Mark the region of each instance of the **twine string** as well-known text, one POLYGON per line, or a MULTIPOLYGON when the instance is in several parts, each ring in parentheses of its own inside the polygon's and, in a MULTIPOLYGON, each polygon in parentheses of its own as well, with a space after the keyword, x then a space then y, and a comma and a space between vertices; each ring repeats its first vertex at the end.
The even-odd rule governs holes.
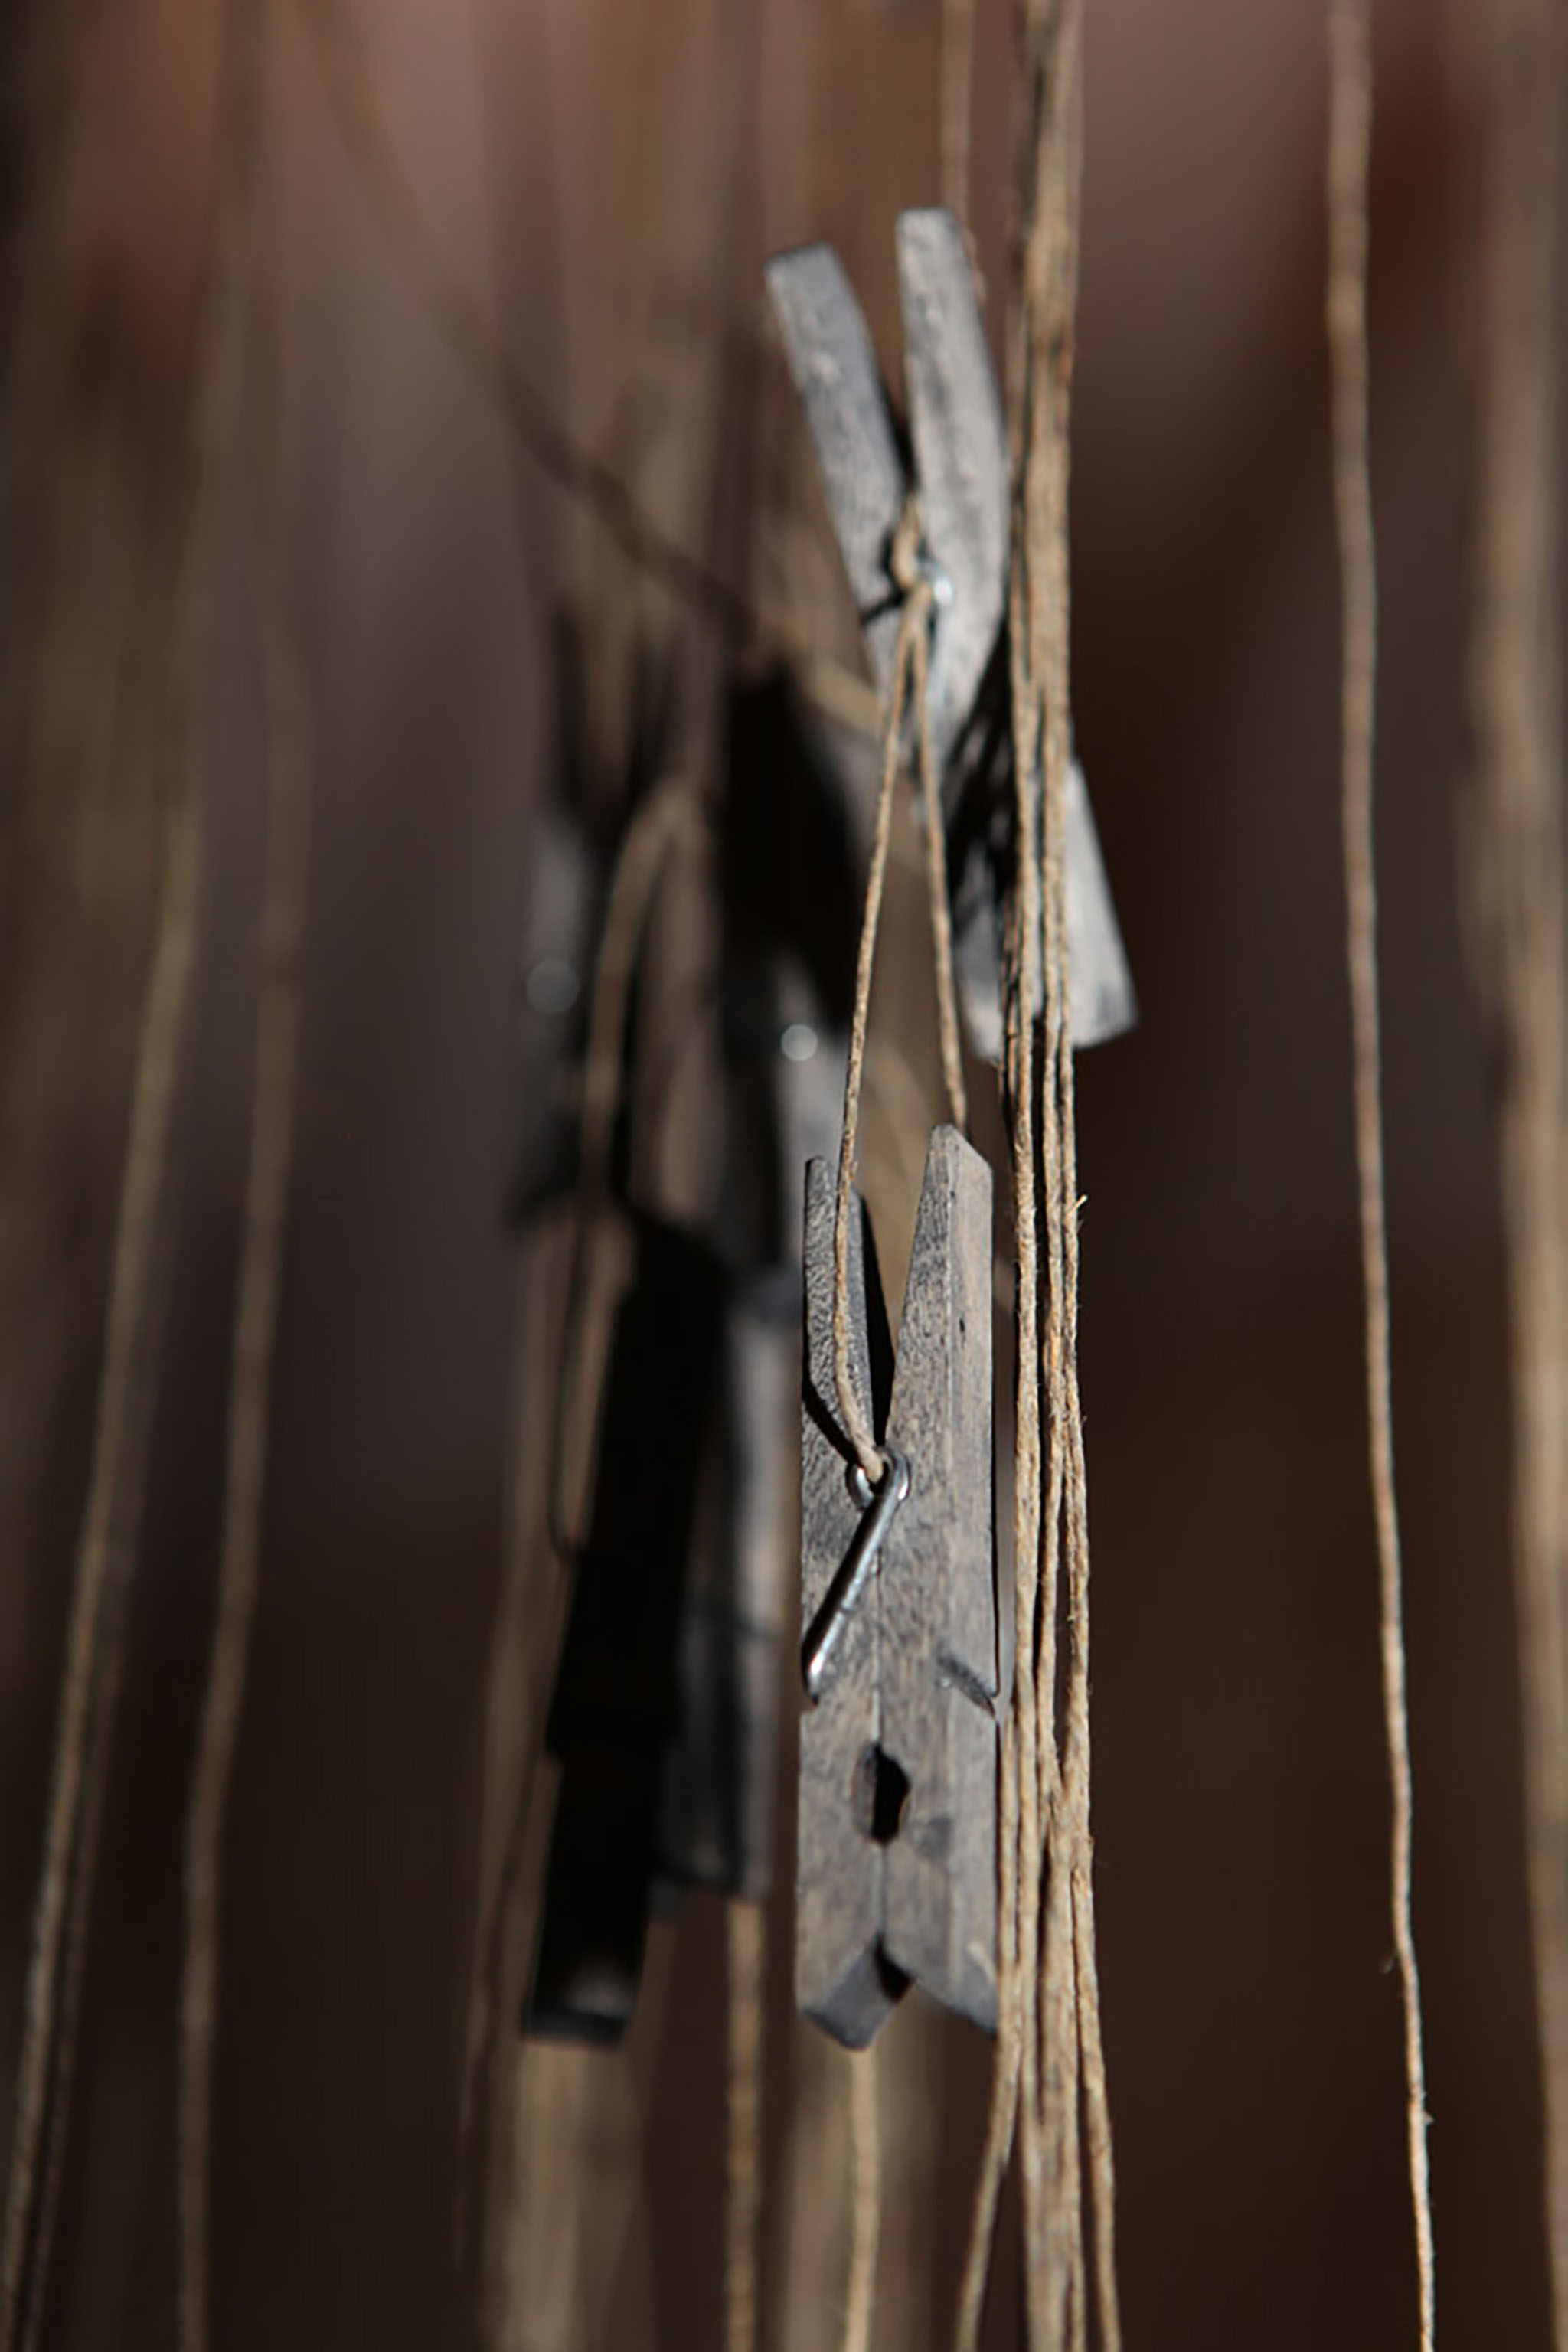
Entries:
MULTIPOLYGON (((926 835, 924 858, 932 941, 943 1081, 952 1122, 963 1133, 968 1123, 956 997, 945 839, 931 711, 930 637, 938 603, 937 583, 921 560, 919 508, 911 496, 895 534, 889 568, 903 596, 892 677, 882 732, 880 770, 858 958, 835 1205, 832 1335, 835 1386, 840 1418, 868 1486, 875 1489, 888 1473, 870 1418, 853 1381, 850 1348, 851 1307, 848 1263, 869 1010, 896 790, 910 702, 913 700, 918 779, 926 835)), ((849 2081, 852 2162, 849 2285, 845 2315, 842 2352, 863 2352, 869 2340, 879 2214, 880 2170, 873 2054, 867 2053, 852 2061, 849 2081)))
POLYGON ((936 584, 921 562, 919 508, 911 496, 895 534, 889 568, 903 595, 891 683, 882 731, 880 768, 858 956, 835 1204, 832 1337, 835 1385, 840 1418, 868 1484, 875 1488, 884 1474, 882 1452, 852 1376, 850 1342, 849 1237, 858 1160, 859 1123, 871 992, 906 717, 913 700, 919 779, 926 831, 925 857, 944 1086, 952 1123, 966 1133, 968 1121, 956 996, 945 838, 935 757, 930 696, 930 634, 937 603, 936 584))
POLYGON ((1033 2352, 1086 2352, 1091 2336, 1109 2352, 1121 2345, 1114 2248, 1114 2173, 1096 1969, 1089 1818, 1088 1488, 1077 1366, 1079 1259, 1075 1107, 1066 908, 1066 797, 1070 752, 1067 503, 1079 216, 1081 54, 1081 0, 1026 0, 1021 26, 1026 107, 1025 235, 1016 284, 1007 382, 1014 437, 1014 519, 1009 608, 1016 866, 1008 914, 1003 1090, 1011 1141, 1017 1277, 1014 1559, 1016 1675, 1002 1752, 998 1946, 999 2032, 988 2124, 958 2311, 958 2352, 975 2352, 1003 2173, 1016 2145, 1022 2185, 1026 2336, 1033 2352))
POLYGON ((230 0, 224 24, 219 157, 198 300, 185 460, 175 518, 167 674, 155 755, 166 808, 153 955, 142 1004, 111 1263, 107 1320, 88 1486, 75 1563, 41 1865, 34 1911, 0 2261, 0 2345, 8 2352, 39 2324, 71 2084, 97 1856, 127 1639, 130 1592, 147 1469, 170 1209, 169 1170, 196 963, 204 843, 197 749, 200 655, 224 453, 235 388, 238 305, 249 232, 258 97, 259 0, 230 0))
POLYGON ((1412 1915, 1413 1807, 1400 1530, 1394 1476, 1388 1248, 1383 1126, 1373 802, 1374 702, 1377 640, 1376 579, 1369 460, 1367 295, 1368 187, 1372 117, 1372 55, 1368 0, 1329 0, 1329 78, 1327 320, 1331 371, 1334 499, 1342 592, 1342 806, 1360 1234, 1365 1306, 1364 1342, 1369 1452, 1378 1559, 1382 1672, 1391 1792, 1391 1912, 1403 2010, 1408 2168, 1416 2249, 1421 2352, 1432 2352, 1435 2326, 1435 2256, 1428 2156, 1421 1994, 1412 1915))

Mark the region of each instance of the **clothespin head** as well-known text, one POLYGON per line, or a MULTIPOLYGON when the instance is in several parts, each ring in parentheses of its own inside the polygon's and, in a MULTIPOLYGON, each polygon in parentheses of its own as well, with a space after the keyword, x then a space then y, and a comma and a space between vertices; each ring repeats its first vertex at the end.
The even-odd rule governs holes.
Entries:
POLYGON ((929 570, 941 604, 930 715, 939 770, 945 772, 973 706, 1003 618, 1006 582, 1008 466, 1005 437, 961 228, 950 214, 934 210, 905 213, 898 225, 898 256, 915 483, 906 474, 863 314, 835 252, 822 245, 778 256, 766 266, 769 292, 812 436, 878 691, 885 702, 890 691, 904 583, 898 578, 898 557, 913 488, 919 492, 920 538, 910 554, 929 570))
MULTIPOLYGON (((1006 604, 1010 476, 1005 428, 963 234, 952 214, 918 209, 901 215, 896 230, 914 484, 907 479, 865 322, 837 257, 824 246, 780 255, 766 268, 769 292, 816 452, 879 696, 889 702, 904 593, 893 562, 900 523, 916 499, 921 523, 918 562, 947 584, 933 638, 929 718, 949 825, 960 992, 971 1045, 994 1064, 1002 1052, 998 902, 1011 821, 1006 792, 1005 663, 1000 658, 1006 604)), ((1116 1036, 1136 1022, 1136 1001, 1081 773, 1075 772, 1067 808, 1067 905, 1073 1045, 1083 1047, 1116 1036)))

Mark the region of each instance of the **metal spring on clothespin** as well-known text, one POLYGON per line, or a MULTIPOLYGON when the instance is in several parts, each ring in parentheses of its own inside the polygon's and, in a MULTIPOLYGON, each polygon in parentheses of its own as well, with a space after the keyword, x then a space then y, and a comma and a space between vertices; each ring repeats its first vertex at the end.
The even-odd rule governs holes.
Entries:
POLYGON ((803 1648, 803 1675, 806 1696, 815 1705, 821 1697, 831 1663, 849 1616, 855 1612, 897 1512, 910 1492, 910 1470, 908 1457, 893 1448, 884 1449, 884 1473, 879 1484, 873 1487, 858 1460, 849 1465, 847 1479, 852 1496, 863 1515, 858 1532, 810 1626, 803 1648))
MULTIPOLYGON (((837 255, 824 245, 779 255, 766 269, 770 297, 816 456, 874 680, 886 702, 895 663, 901 588, 889 562, 914 488, 923 524, 917 554, 946 602, 932 646, 931 721, 950 839, 959 990, 971 1048, 994 1065, 1001 1055, 999 908, 1012 859, 1005 631, 1007 585, 1010 467, 1003 419, 963 228, 949 212, 919 208, 900 215, 897 236, 914 485, 907 477, 864 318, 837 255)), ((1136 1002, 1083 775, 1075 763, 1069 774, 1066 817, 1067 918, 1074 1046, 1090 1045, 1119 1035, 1136 1021, 1136 1002)))

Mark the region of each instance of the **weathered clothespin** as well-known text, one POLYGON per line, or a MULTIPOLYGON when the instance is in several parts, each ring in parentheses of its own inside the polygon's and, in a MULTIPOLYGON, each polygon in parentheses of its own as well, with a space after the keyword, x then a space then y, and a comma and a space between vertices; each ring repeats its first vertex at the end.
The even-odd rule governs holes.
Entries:
MULTIPOLYGON (((722 1064, 721 1181, 700 1230, 686 1231, 630 1204, 618 1182, 597 1205, 580 1307, 599 1336, 568 1339, 567 1359, 583 1375, 572 1418, 592 1463, 581 1496, 556 1515, 574 1583, 546 1733, 560 1775, 527 2026, 533 2032, 602 2043, 619 2040, 634 2013, 648 1919, 694 1885, 758 1900, 772 1878, 781 1644, 793 1616, 795 1434, 799 1371, 799 1183, 806 1159, 834 1147, 842 1097, 847 957, 842 940, 855 891, 838 788, 801 733, 786 683, 763 680, 737 688, 728 717, 728 780, 715 811, 723 888, 718 976, 722 1064)), ((619 1091, 634 1091, 637 1037, 628 1026, 619 1091)), ((586 971, 597 953, 591 939, 577 951, 586 971)))
POLYGON ((910 1982, 987 2030, 995 2028, 997 1667, 992 1504, 992 1181, 987 1162, 952 1126, 934 1130, 925 1171, 895 1359, 891 1360, 873 1243, 857 1200, 847 1266, 851 1384, 884 1454, 881 1482, 869 1488, 839 1410, 834 1369, 835 1177, 829 1163, 814 1160, 806 1176, 802 1441, 803 1634, 796 1978, 800 2009, 851 2048, 867 2044, 910 1982))
POLYGON ((602 947, 627 835, 669 772, 671 668, 649 652, 636 664, 624 767, 612 774, 595 755, 582 646, 573 626, 558 622, 558 789, 538 822, 523 944, 523 1049, 528 1118, 518 1166, 517 1207, 524 1219, 575 1195, 566 1323, 556 1390, 540 1421, 552 1435, 550 1538, 571 1579, 571 1598, 545 1727, 545 1745, 559 1769, 526 2025, 533 2032, 595 2042, 617 2041, 634 2011, 648 1917, 658 1888, 661 1792, 683 1720, 681 1648, 685 1597, 712 1473, 713 1433, 724 1389, 727 1272, 710 1238, 632 1197, 629 1109, 645 1046, 629 971, 620 1012, 605 1033, 616 1066, 591 1125, 584 1066, 602 947))
POLYGON ((661 1879, 760 1899, 772 1881, 780 1683, 778 1649, 794 1620, 795 1440, 800 1365, 800 1186, 807 1160, 836 1150, 842 1101, 856 881, 839 778, 823 758, 788 676, 774 672, 736 682, 726 709, 726 785, 717 814, 722 929, 719 992, 724 1072, 722 1180, 710 1229, 727 1266, 726 1322, 710 1479, 683 1603, 679 1651, 680 1730, 667 1760, 658 1841, 661 1879))
MULTIPOLYGON (((966 1027, 973 1049, 994 1063, 1002 1046, 999 912, 1013 855, 1011 794, 1003 788, 1010 754, 1005 644, 1009 520, 1009 465, 1003 420, 963 233, 952 214, 930 208, 902 214, 897 234, 910 426, 925 562, 936 592, 930 719, 948 822, 950 869, 954 877, 955 961, 966 1027)), ((898 645, 900 598, 889 560, 911 491, 863 316, 836 254, 823 245, 782 255, 767 266, 769 290, 817 457, 842 557, 858 611, 875 685, 886 703, 898 645)), ((1066 809, 1066 908, 1073 1044, 1082 1047, 1118 1035, 1136 1020, 1135 999, 1083 778, 1074 768, 1066 809)))

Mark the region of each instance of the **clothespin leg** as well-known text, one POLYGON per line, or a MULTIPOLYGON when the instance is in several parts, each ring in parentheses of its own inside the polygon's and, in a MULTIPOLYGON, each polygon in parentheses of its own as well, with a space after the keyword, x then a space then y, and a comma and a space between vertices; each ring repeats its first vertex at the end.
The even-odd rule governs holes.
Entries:
MULTIPOLYGON (((880 1715, 877 1579, 841 1631, 832 1679, 801 1717, 796 1921, 796 1994, 800 2011, 853 2049, 870 2042, 906 1988, 882 1950, 884 1852, 874 1835, 880 1715)), ((834 1171, 826 1160, 812 1160, 807 1171, 804 1260, 805 1308, 802 1427, 802 1626, 812 1624, 859 1532, 865 1510, 850 1486, 855 1454, 839 1423, 833 1367, 834 1171)), ((885 1402, 888 1346, 873 1251, 858 1204, 850 1233, 849 1281, 852 1379, 875 1428, 878 1387, 885 1402)))
POLYGON ((883 1940, 887 1960, 945 2006, 994 2032, 996 2019, 997 1658, 993 1513, 992 1172, 986 1160, 952 1126, 940 1127, 931 1136, 900 1323, 888 1442, 911 1463, 910 1496, 891 1526, 881 1555, 879 1608, 883 1772, 903 1799, 884 1848, 883 1940))

